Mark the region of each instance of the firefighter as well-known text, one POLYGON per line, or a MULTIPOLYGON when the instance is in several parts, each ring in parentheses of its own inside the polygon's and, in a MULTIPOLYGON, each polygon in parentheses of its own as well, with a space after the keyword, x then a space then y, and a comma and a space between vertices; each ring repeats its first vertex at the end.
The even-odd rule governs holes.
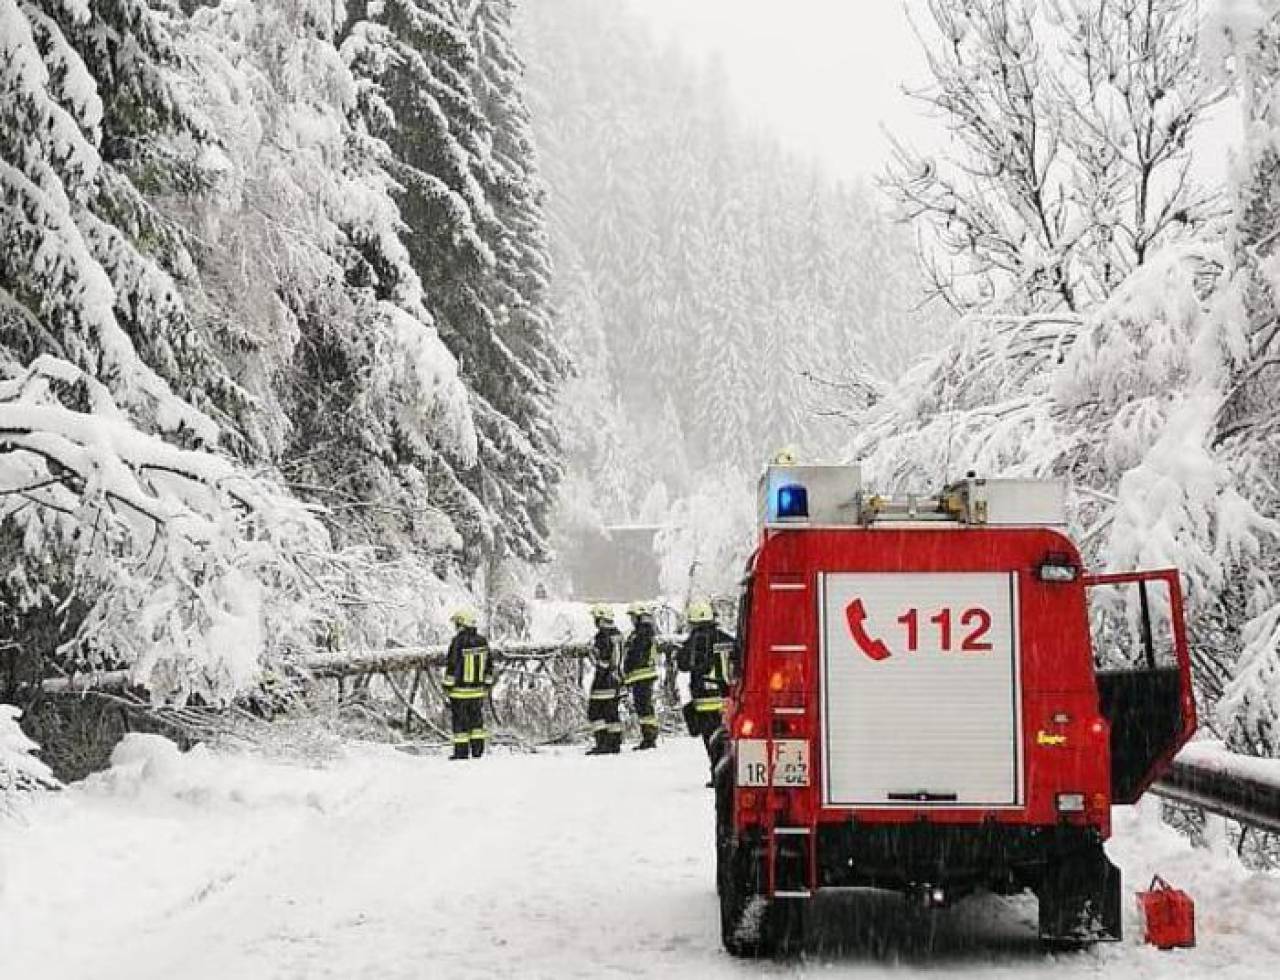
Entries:
POLYGON ((734 638, 717 626, 715 610, 707 600, 695 600, 688 605, 686 616, 690 631, 677 656, 678 668, 690 674, 690 700, 682 710, 690 733, 702 737, 713 772, 718 754, 713 744, 713 737, 721 725, 724 698, 729 685, 734 638))
POLYGON ((457 631, 448 649, 443 686, 450 702, 454 761, 483 756, 488 733, 484 726, 483 711, 484 701, 494 683, 493 665, 486 639, 478 631, 475 611, 469 609, 458 609, 450 617, 457 631))
POLYGON ((627 609, 633 628, 626 641, 623 668, 623 685, 630 690, 633 708, 641 730, 641 740, 633 750, 654 749, 657 743, 658 722, 654 700, 654 689, 658 676, 657 648, 652 610, 644 603, 634 601, 627 609))
POLYGON ((597 630, 593 644, 592 655, 593 677, 589 694, 588 717, 595 743, 587 754, 592 755, 620 753, 622 734, 618 703, 621 691, 622 636, 615 624, 612 611, 608 605, 596 604, 590 610, 597 630))

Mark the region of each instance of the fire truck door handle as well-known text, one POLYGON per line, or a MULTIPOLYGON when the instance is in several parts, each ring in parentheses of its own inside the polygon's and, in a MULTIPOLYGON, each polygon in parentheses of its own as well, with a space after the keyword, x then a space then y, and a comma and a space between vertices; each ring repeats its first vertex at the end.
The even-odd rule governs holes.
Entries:
POLYGON ((919 790, 910 792, 890 792, 885 795, 887 799, 894 802, 955 802, 958 798, 958 794, 954 792, 938 792, 926 790, 919 790))

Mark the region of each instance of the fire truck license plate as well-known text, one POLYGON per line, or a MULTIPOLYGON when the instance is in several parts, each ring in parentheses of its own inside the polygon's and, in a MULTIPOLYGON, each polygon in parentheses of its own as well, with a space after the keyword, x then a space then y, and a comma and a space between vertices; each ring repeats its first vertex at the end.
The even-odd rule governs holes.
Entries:
MULTIPOLYGON (((773 785, 787 787, 807 787, 810 781, 809 758, 809 742, 803 739, 786 739, 773 741, 773 785)), ((768 786, 768 767, 766 763, 766 740, 749 739, 737 741, 737 785, 742 786, 768 786)))

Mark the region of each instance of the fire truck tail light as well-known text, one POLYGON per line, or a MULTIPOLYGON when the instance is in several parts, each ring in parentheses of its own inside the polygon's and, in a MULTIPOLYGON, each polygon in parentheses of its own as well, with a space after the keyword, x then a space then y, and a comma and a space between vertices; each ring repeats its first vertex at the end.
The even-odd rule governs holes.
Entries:
POLYGON ((737 736, 741 738, 747 738, 752 736, 756 729, 756 722, 751 716, 745 716, 738 719, 737 724, 737 736))
POLYGON ((784 664, 771 670, 767 684, 770 694, 777 695, 786 692, 801 692, 805 690, 804 671, 796 664, 784 664))
POLYGON ((1060 793, 1056 795, 1056 806, 1059 813, 1083 813, 1085 808, 1085 794, 1072 792, 1073 793, 1060 793))

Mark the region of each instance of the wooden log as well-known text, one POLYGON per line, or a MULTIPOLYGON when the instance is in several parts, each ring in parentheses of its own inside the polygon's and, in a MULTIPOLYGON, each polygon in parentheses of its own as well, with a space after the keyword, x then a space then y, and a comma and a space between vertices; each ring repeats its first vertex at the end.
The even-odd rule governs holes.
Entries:
POLYGON ((66 677, 44 679, 41 683, 41 691, 47 695, 62 695, 79 694, 91 691, 119 691, 132 687, 129 670, 115 670, 76 674, 66 677))
MULTIPOLYGON (((284 660, 285 665, 317 679, 338 679, 341 691, 344 678, 391 672, 410 672, 444 665, 448 648, 441 645, 367 650, 309 652, 284 660)), ((558 659, 575 659, 581 661, 590 655, 593 646, 587 642, 551 643, 514 642, 490 645, 497 663, 518 662, 546 663, 558 659)), ((81 674, 65 678, 50 678, 41 682, 41 690, 48 695, 67 695, 96 690, 124 690, 132 685, 128 671, 120 670, 81 674)), ((679 645, 675 637, 659 637, 659 651, 670 653, 679 645)))

